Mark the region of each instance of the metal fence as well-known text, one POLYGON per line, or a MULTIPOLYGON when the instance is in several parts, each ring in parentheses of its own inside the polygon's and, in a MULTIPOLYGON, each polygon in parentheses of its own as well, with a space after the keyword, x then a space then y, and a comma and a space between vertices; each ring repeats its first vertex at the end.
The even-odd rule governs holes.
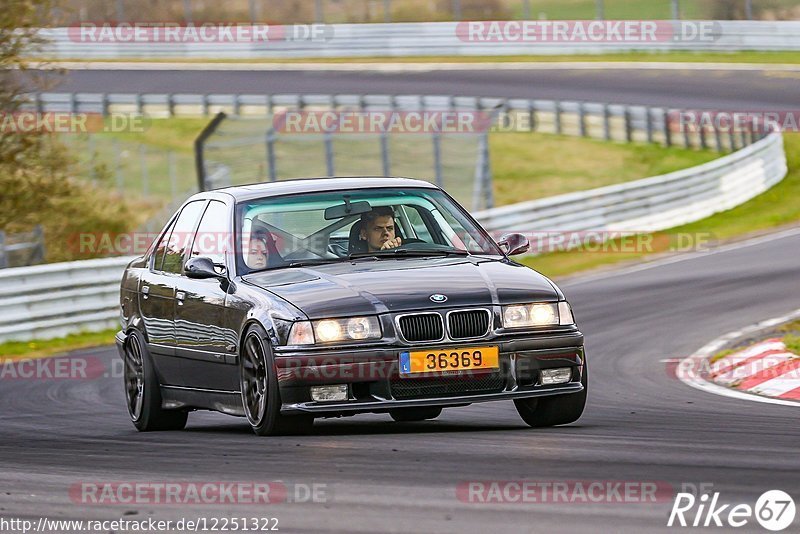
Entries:
POLYGON ((119 193, 145 197, 155 197, 170 202, 180 201, 197 191, 197 184, 193 154, 189 153, 157 148, 143 143, 126 142, 116 137, 111 137, 100 134, 70 134, 60 137, 77 159, 79 176, 106 189, 116 189, 119 193))
POLYGON ((35 265, 44 261, 45 253, 45 241, 42 227, 38 224, 31 232, 12 234, 8 234, 0 229, 0 269, 12 267, 35 265))
MULTIPOLYGON (((476 210, 494 207, 488 132, 535 132, 586 137, 621 142, 641 142, 731 152, 751 144, 764 136, 758 128, 724 128, 721 121, 702 121, 693 128, 683 123, 684 111, 669 108, 566 101, 414 95, 361 95, 145 94, 47 93, 31 95, 31 107, 40 111, 68 111, 74 113, 127 113, 159 117, 222 114, 214 123, 214 128, 196 144, 196 183, 191 183, 186 155, 181 156, 182 167, 176 178, 175 165, 168 158, 145 163, 146 148, 138 148, 139 169, 132 169, 133 189, 144 192, 158 189, 174 201, 196 190, 248 183, 311 176, 354 175, 403 175, 424 178, 445 187, 460 201, 476 210), (443 135, 307 133, 285 134, 274 127, 274 118, 292 110, 373 113, 431 113, 448 112, 490 117, 485 132, 443 135)), ((118 161, 125 153, 111 147, 103 156, 121 183, 118 161)))
POLYGON ((53 28, 40 30, 40 36, 50 41, 37 55, 57 59, 99 60, 106 59, 228 59, 251 60, 301 58, 407 57, 412 56, 485 56, 595 54, 636 51, 693 51, 726 52, 747 50, 764 51, 800 51, 800 21, 665 21, 655 25, 653 34, 642 37, 614 37, 620 28, 609 37, 590 38, 588 29, 583 30, 582 37, 573 35, 571 28, 583 28, 583 24, 566 25, 565 36, 529 39, 520 37, 522 30, 502 21, 495 27, 488 23, 446 22, 377 24, 339 24, 300 30, 295 28, 278 32, 309 33, 310 38, 284 37, 267 40, 252 38, 230 39, 221 37, 202 40, 197 38, 147 39, 131 43, 123 38, 82 38, 75 28, 53 28), (505 29, 513 29, 516 36, 504 37, 505 29), (479 24, 477 36, 470 29, 479 24))

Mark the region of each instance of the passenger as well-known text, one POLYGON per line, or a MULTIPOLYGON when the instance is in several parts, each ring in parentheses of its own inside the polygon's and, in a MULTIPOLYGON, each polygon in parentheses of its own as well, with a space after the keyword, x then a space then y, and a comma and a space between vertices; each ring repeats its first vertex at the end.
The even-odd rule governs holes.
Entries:
POLYGON ((267 267, 268 263, 268 256, 267 237, 260 233, 251 234, 248 246, 246 264, 252 269, 263 269, 267 267))

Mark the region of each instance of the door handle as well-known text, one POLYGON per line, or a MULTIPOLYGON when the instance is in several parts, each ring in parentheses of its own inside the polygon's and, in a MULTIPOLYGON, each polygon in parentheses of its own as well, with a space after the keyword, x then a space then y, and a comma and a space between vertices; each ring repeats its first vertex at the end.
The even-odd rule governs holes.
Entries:
POLYGON ((149 294, 150 290, 150 287, 145 285, 146 286, 142 286, 141 291, 142 294, 144 299, 148 299, 149 294))
POLYGON ((185 292, 179 290, 176 294, 176 298, 178 302, 178 305, 183 305, 185 300, 186 296, 185 292))

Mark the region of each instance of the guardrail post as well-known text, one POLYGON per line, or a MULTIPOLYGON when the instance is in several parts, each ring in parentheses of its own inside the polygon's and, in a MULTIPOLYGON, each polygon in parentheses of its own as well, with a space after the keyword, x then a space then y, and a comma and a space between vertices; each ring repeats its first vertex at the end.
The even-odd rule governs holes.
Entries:
POLYGON ((684 124, 681 127, 683 133, 684 147, 687 148, 691 148, 691 139, 689 133, 689 129, 688 125, 684 124))
POLYGON ((717 152, 722 152, 723 150, 722 144, 721 133, 719 128, 718 121, 714 121, 713 130, 714 128, 715 147, 717 152))
POLYGON ((647 141, 649 143, 654 143, 654 131, 652 117, 652 109, 649 107, 645 107, 646 119, 647 141))
POLYGON ((167 96, 168 115, 171 117, 175 117, 175 101, 174 94, 170 92, 167 96))
POLYGON ((0 230, 0 269, 7 268, 8 266, 8 260, 5 248, 6 235, 4 231, 0 230))
POLYGON ((234 98, 233 105, 233 111, 234 115, 238 117, 241 113, 240 112, 241 108, 240 95, 238 94, 234 94, 233 97, 234 98))
POLYGON ((101 112, 104 117, 107 117, 110 113, 110 105, 109 96, 107 93, 103 93, 101 103, 101 112))
POLYGON ((534 102, 528 99, 527 103, 529 119, 529 132, 535 132, 537 128, 536 113, 534 102))
POLYGON ((45 248, 43 228, 41 225, 36 225, 33 231, 34 245, 33 250, 28 260, 28 264, 31 265, 44 262, 45 254, 45 248))
POLYGON ((70 112, 71 114, 75 114, 78 112, 78 108, 77 97, 76 93, 72 92, 71 94, 70 92, 70 102, 69 100, 70 112))
POLYGON ((141 93, 137 93, 136 98, 136 111, 138 116, 140 116, 144 115, 144 109, 143 96, 141 93))
POLYGON ((631 116, 630 110, 628 106, 624 106, 624 118, 625 138, 626 142, 630 143, 633 139, 632 125, 631 116))
POLYGON ((209 114, 209 95, 207 94, 203 94, 202 97, 202 115, 204 116, 208 116, 209 114))
POLYGON ((555 107, 554 112, 554 119, 555 133, 559 135, 562 133, 561 103, 559 101, 555 101, 554 104, 555 107))
POLYGON ((603 117, 603 135, 605 140, 609 142, 612 138, 611 135, 610 118, 610 114, 609 105, 604 103, 602 111, 603 117))
POLYGON ((707 134, 705 126, 705 125, 701 124, 699 129, 700 143, 702 149, 708 149, 707 134))
POLYGON ((585 116, 585 110, 583 102, 578 102, 578 107, 579 133, 581 137, 587 137, 587 132, 585 116))
POLYGON ((272 96, 268 94, 264 96, 266 97, 266 99, 265 103, 266 109, 265 111, 267 116, 272 116, 274 111, 272 96))
POLYGON ((270 128, 267 132, 266 139, 266 144, 268 168, 269 181, 273 182, 277 181, 277 173, 274 146, 276 140, 276 136, 274 128, 270 128))
POLYGON ((728 133, 730 148, 731 152, 736 150, 736 135, 735 128, 731 127, 728 129, 728 133))
POLYGON ((664 108, 662 111, 664 141, 666 147, 672 147, 672 142, 670 124, 670 117, 668 109, 664 108))

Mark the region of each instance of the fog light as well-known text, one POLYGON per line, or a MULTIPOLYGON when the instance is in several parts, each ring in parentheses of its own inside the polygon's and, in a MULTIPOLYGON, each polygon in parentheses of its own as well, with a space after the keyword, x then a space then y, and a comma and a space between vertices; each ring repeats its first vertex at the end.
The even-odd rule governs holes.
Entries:
POLYGON ((541 381, 542 385, 551 385, 565 383, 570 381, 572 373, 572 369, 568 367, 568 368, 545 369, 541 371, 541 381))
POLYGON ((311 387, 311 396, 313 400, 317 402, 334 401, 345 401, 348 397, 348 388, 346 384, 341 385, 333 385, 317 386, 311 387))

